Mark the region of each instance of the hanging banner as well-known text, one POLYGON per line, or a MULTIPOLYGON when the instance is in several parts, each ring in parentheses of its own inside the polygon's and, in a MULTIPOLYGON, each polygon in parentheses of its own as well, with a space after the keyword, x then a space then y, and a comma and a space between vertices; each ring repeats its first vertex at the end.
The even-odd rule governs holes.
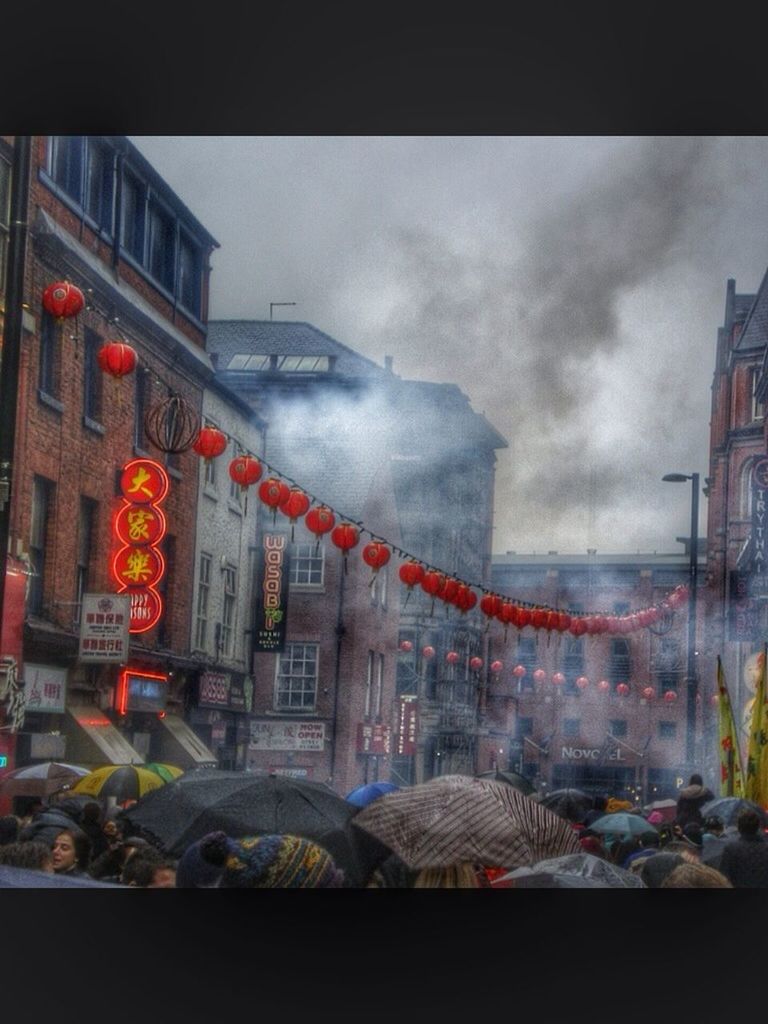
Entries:
POLYGON ((257 574, 256 619, 254 635, 254 651, 259 652, 280 652, 284 651, 285 641, 289 570, 289 542, 287 532, 265 530, 262 535, 259 549, 257 574))
POLYGON ((389 755, 391 751, 391 729, 390 725, 358 723, 357 730, 357 753, 372 755, 389 755))
POLYGON ((416 753, 418 730, 418 699, 414 696, 400 696, 397 701, 397 718, 396 753, 400 756, 411 756, 416 753))
POLYGON ((64 713, 65 707, 67 668, 38 664, 26 663, 24 667, 24 685, 26 709, 31 712, 54 713, 64 713))

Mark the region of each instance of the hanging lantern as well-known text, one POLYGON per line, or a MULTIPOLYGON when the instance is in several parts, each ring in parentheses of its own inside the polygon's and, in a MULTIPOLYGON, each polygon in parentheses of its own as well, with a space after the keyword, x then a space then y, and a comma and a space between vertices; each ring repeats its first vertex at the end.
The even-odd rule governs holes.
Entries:
POLYGON ((429 660, 435 656, 435 649, 432 645, 427 645, 422 648, 422 655, 424 658, 429 660))
POLYGON ((443 587, 439 594, 440 599, 447 603, 454 603, 460 584, 459 580, 452 577, 446 578, 446 579, 443 587))
POLYGON ((429 570, 424 573, 420 582, 423 590, 430 596, 436 596, 443 586, 445 581, 445 575, 435 570, 429 570))
MULTIPOLYGON (((331 532, 331 542, 343 552, 344 572, 347 573, 348 552, 359 543, 359 532, 356 526, 348 522, 344 522, 333 528, 331 532)), ((408 640, 403 642, 410 643, 408 640)))
POLYGON ((260 484, 258 491, 258 495, 260 499, 264 504, 273 509, 273 513, 276 513, 277 508, 287 500, 290 492, 289 486, 277 477, 269 477, 260 484))
POLYGON ((546 673, 543 669, 539 668, 533 672, 533 677, 534 681, 538 683, 542 683, 546 678, 546 673))
POLYGON ((647 700, 652 700, 655 696, 655 689, 651 686, 647 686, 642 689, 642 696, 647 700))
POLYGON ((478 672, 483 666, 483 659, 477 656, 473 656, 469 661, 469 666, 473 671, 478 672))
POLYGON ((446 654, 446 662, 450 664, 456 664, 460 660, 460 656, 458 652, 454 651, 448 651, 446 654))
POLYGON ((575 682, 578 689, 584 690, 589 686, 589 682, 588 678, 582 675, 577 678, 575 682))
POLYGON ((208 462, 222 454, 225 450, 227 446, 227 437, 223 432, 214 427, 208 426, 204 426, 199 432, 192 446, 194 451, 208 462))
POLYGON ((498 595, 490 593, 484 593, 479 602, 480 609, 489 619, 497 615, 502 605, 502 599, 498 595))
POLYGON ((402 640, 399 644, 399 650, 404 653, 410 653, 413 649, 413 643, 409 640, 402 640))
POLYGON ((513 668, 512 673, 519 681, 525 676, 527 671, 524 665, 518 664, 513 668))
POLYGON ((557 613, 558 617, 557 623, 555 627, 561 633, 566 631, 569 629, 571 622, 571 618, 570 614, 560 611, 562 612, 557 613))
POLYGON ((361 554, 365 563, 371 567, 374 576, 390 560, 391 552, 388 546, 383 542, 374 540, 363 547, 361 554))
POLYGON ((464 612, 472 610, 476 605, 478 600, 477 595, 471 588, 467 587, 466 592, 463 594, 462 599, 461 610, 464 612))
MULTIPOLYGON (((200 421, 197 412, 180 394, 170 394, 167 398, 148 410, 144 418, 144 427, 146 435, 153 444, 160 450, 167 453, 179 454, 188 450, 196 443, 195 439, 199 437, 200 421)), ((225 437, 223 446, 227 446, 225 437)))
POLYGON ((608 692, 610 689, 610 682, 604 679, 597 682, 597 689, 601 692, 608 692))
POLYGON ((546 623, 548 613, 546 609, 540 608, 535 608, 532 612, 530 621, 532 626, 536 629, 540 629, 544 627, 546 623))
POLYGON ((84 308, 85 300, 82 291, 74 285, 65 280, 55 282, 47 287, 42 293, 42 303, 45 310, 59 321, 76 316, 84 308))
MULTIPOLYGON (((291 540, 293 543, 295 531, 295 523, 299 517, 305 515, 310 506, 310 498, 298 487, 295 486, 290 488, 287 499, 279 505, 279 511, 288 517, 291 525, 291 540)), ((345 572, 346 570, 346 559, 345 561, 345 572)))
POLYGON ((398 572, 400 580, 405 584, 410 592, 423 579, 425 572, 423 565, 414 559, 411 559, 400 566, 398 572))
POLYGON ((331 509, 325 505, 319 505, 310 509, 307 513, 304 518, 305 523, 308 529, 316 536, 318 546, 323 535, 333 530, 336 523, 335 517, 331 509))
POLYGON ((568 629, 569 632, 575 637, 583 635, 587 629, 586 624, 583 618, 576 617, 572 617, 568 629))
POLYGON ((664 692, 663 697, 664 701, 668 704, 674 704, 677 700, 678 695, 675 690, 668 690, 664 692))
POLYGON ((137 367, 137 352, 130 346, 124 342, 106 342, 97 352, 97 361, 101 370, 116 378, 122 377, 130 373, 137 367))
POLYGON ((262 474, 262 466, 259 460, 252 456, 246 454, 238 456, 230 462, 228 469, 230 478, 236 483, 240 485, 241 491, 244 491, 259 480, 262 474))
POLYGON ((552 676, 552 682, 558 686, 562 685, 565 681, 565 675, 561 672, 557 671, 552 676))
POLYGON ((629 694, 630 688, 628 684, 624 682, 620 682, 616 687, 616 692, 621 696, 625 696, 629 694))
POLYGON ((503 662, 499 660, 493 660, 490 665, 490 669, 492 673, 497 674, 501 673, 503 669, 503 662))
POLYGON ((517 615, 518 627, 521 629, 531 624, 531 618, 532 614, 531 609, 519 606, 517 615))

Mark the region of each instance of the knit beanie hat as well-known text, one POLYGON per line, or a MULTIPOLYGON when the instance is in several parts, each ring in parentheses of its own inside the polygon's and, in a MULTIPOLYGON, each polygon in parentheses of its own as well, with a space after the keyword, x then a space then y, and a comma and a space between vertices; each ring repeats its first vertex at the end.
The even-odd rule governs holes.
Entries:
POLYGON ((648 815, 647 819, 648 823, 655 826, 663 823, 663 816, 660 811, 654 810, 648 815))
POLYGON ((223 870, 223 864, 213 863, 203 858, 201 851, 202 844, 209 840, 220 841, 222 836, 226 842, 226 835, 222 832, 214 832, 207 835, 190 845, 184 852, 178 862, 176 873, 176 888, 211 888, 216 887, 223 870))
POLYGON ((329 853, 310 840, 291 835, 268 835, 234 839, 219 832, 201 839, 200 854, 208 863, 221 865, 222 871, 219 887, 251 888, 336 888, 343 886, 343 873, 338 869, 329 853))

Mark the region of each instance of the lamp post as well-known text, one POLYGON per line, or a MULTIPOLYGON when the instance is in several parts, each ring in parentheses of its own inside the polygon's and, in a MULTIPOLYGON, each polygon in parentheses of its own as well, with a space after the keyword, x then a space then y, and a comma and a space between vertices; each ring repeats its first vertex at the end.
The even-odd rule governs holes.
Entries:
POLYGON ((688 628, 686 682, 687 705, 686 759, 689 767, 694 766, 696 751, 696 709, 697 683, 695 654, 696 634, 697 578, 698 572, 698 516, 699 494, 699 473, 689 475, 672 473, 663 476, 662 480, 666 482, 692 482, 690 539, 689 546, 688 628))

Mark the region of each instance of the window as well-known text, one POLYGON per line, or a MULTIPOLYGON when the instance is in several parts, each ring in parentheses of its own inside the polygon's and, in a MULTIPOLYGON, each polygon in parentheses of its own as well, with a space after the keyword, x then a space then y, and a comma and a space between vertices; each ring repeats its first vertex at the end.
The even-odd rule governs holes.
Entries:
POLYGON ((620 683, 629 681, 630 673, 630 654, 628 642, 621 639, 614 639, 611 643, 611 656, 609 670, 610 680, 615 688, 620 683))
POLYGON ((80 136, 58 136, 51 139, 50 162, 50 173, 53 180, 64 192, 79 204, 82 200, 82 177, 84 158, 84 138, 80 136))
POLYGON ((228 564, 223 570, 223 607, 222 614, 221 647, 224 656, 230 658, 233 654, 233 641, 235 621, 235 612, 237 596, 237 568, 228 564))
POLYGON ((286 645, 286 650, 278 656, 277 663, 275 709, 288 712, 312 712, 315 708, 318 674, 318 655, 319 645, 314 643, 295 643, 286 645))
POLYGON ((144 424, 150 382, 148 374, 143 367, 138 367, 135 373, 133 442, 134 448, 142 452, 147 450, 145 435, 144 424))
POLYGON ((536 667, 537 658, 536 645, 536 639, 532 637, 519 637, 517 651, 517 663, 526 668, 526 674, 520 681, 520 690, 535 690, 535 685, 533 678, 533 673, 536 667))
POLYGON ((369 718, 371 714, 374 668, 375 655, 373 651, 368 650, 366 684, 364 706, 364 718, 369 718))
POLYGON ((216 484, 216 459, 204 459, 204 485, 215 490, 216 484))
POLYGON ((660 739, 674 740, 676 738, 677 724, 673 721, 659 721, 658 726, 658 735, 660 739))
POLYGON ((84 415, 87 425, 99 425, 102 411, 102 373, 98 367, 97 354, 101 344, 101 340, 97 334, 86 327, 84 334, 84 384, 83 403, 84 415))
POLYGON ((582 638, 565 637, 565 651, 563 661, 563 672, 566 677, 566 681, 563 688, 566 693, 576 693, 580 692, 574 683, 576 679, 584 673, 584 643, 582 638))
POLYGON ((577 738, 580 736, 581 720, 577 718, 564 718, 562 725, 562 734, 564 738, 577 738))
POLYGON ((374 713, 377 719, 380 719, 381 714, 384 671, 384 654, 379 653, 377 658, 376 671, 376 682, 374 706, 374 713))
POLYGON ((31 613, 38 615, 42 614, 45 573, 45 556, 47 548, 47 534, 52 508, 54 489, 53 482, 35 475, 33 482, 30 541, 29 550, 32 572, 29 582, 28 608, 31 613))
POLYGON ((379 604, 382 608, 386 608, 388 575, 386 566, 381 568, 374 574, 372 583, 370 588, 371 594, 371 604, 375 605, 379 604))
POLYGON ((114 156, 112 150, 98 139, 80 136, 58 136, 51 139, 49 166, 50 176, 55 183, 98 227, 111 234, 112 226, 114 187, 114 156))
POLYGON ((297 543, 292 545, 289 574, 289 583, 300 585, 322 586, 324 578, 324 546, 313 543, 297 543))
POLYGON ((4 294, 5 284, 8 240, 10 217, 10 179, 11 175, 10 164, 0 157, 0 294, 4 294))
POLYGON ((199 318, 201 311, 201 255, 200 250, 185 234, 181 232, 179 248, 179 274, 178 293, 181 304, 195 316, 199 318))
POLYGON ((150 201, 148 221, 148 271, 167 291, 173 291, 174 279, 175 239, 175 229, 173 220, 167 212, 155 202, 150 201))
POLYGON ((200 557, 199 576, 197 600, 194 648, 198 650, 206 650, 209 609, 209 597, 212 556, 207 553, 201 552, 200 557))
POLYGON ((75 613, 73 617, 75 624, 80 624, 83 594, 87 592, 89 579, 89 568, 94 539, 94 525, 96 521, 97 502, 87 497, 80 497, 80 511, 78 527, 78 540, 76 574, 75 613))
POLYGON ((516 724, 517 728, 516 733, 517 740, 521 740, 526 736, 532 736, 534 721, 532 717, 518 717, 516 724))
POLYGON ((41 315, 40 334, 40 355, 38 381, 40 390, 48 396, 58 398, 59 391, 58 378, 58 355, 60 348, 58 343, 56 326, 54 318, 44 310, 41 315))
POLYGON ((755 367, 751 369, 751 420, 762 420, 764 416, 763 403, 757 399, 757 390, 761 375, 761 367, 755 367))
POLYGON ((121 240, 123 249, 141 265, 144 261, 144 238, 146 195, 144 186, 134 175, 126 171, 123 178, 121 240))
POLYGON ((114 188, 114 158, 112 152, 104 145, 93 139, 88 139, 87 146, 86 181, 85 186, 85 208, 88 215, 95 221, 98 226, 111 235, 112 231, 113 198, 114 188))
POLYGON ((609 732, 614 736, 618 738, 625 737, 627 736, 627 720, 609 720, 609 732))
POLYGON ((630 614, 630 603, 625 601, 617 601, 613 603, 613 614, 617 616, 622 616, 630 614))

